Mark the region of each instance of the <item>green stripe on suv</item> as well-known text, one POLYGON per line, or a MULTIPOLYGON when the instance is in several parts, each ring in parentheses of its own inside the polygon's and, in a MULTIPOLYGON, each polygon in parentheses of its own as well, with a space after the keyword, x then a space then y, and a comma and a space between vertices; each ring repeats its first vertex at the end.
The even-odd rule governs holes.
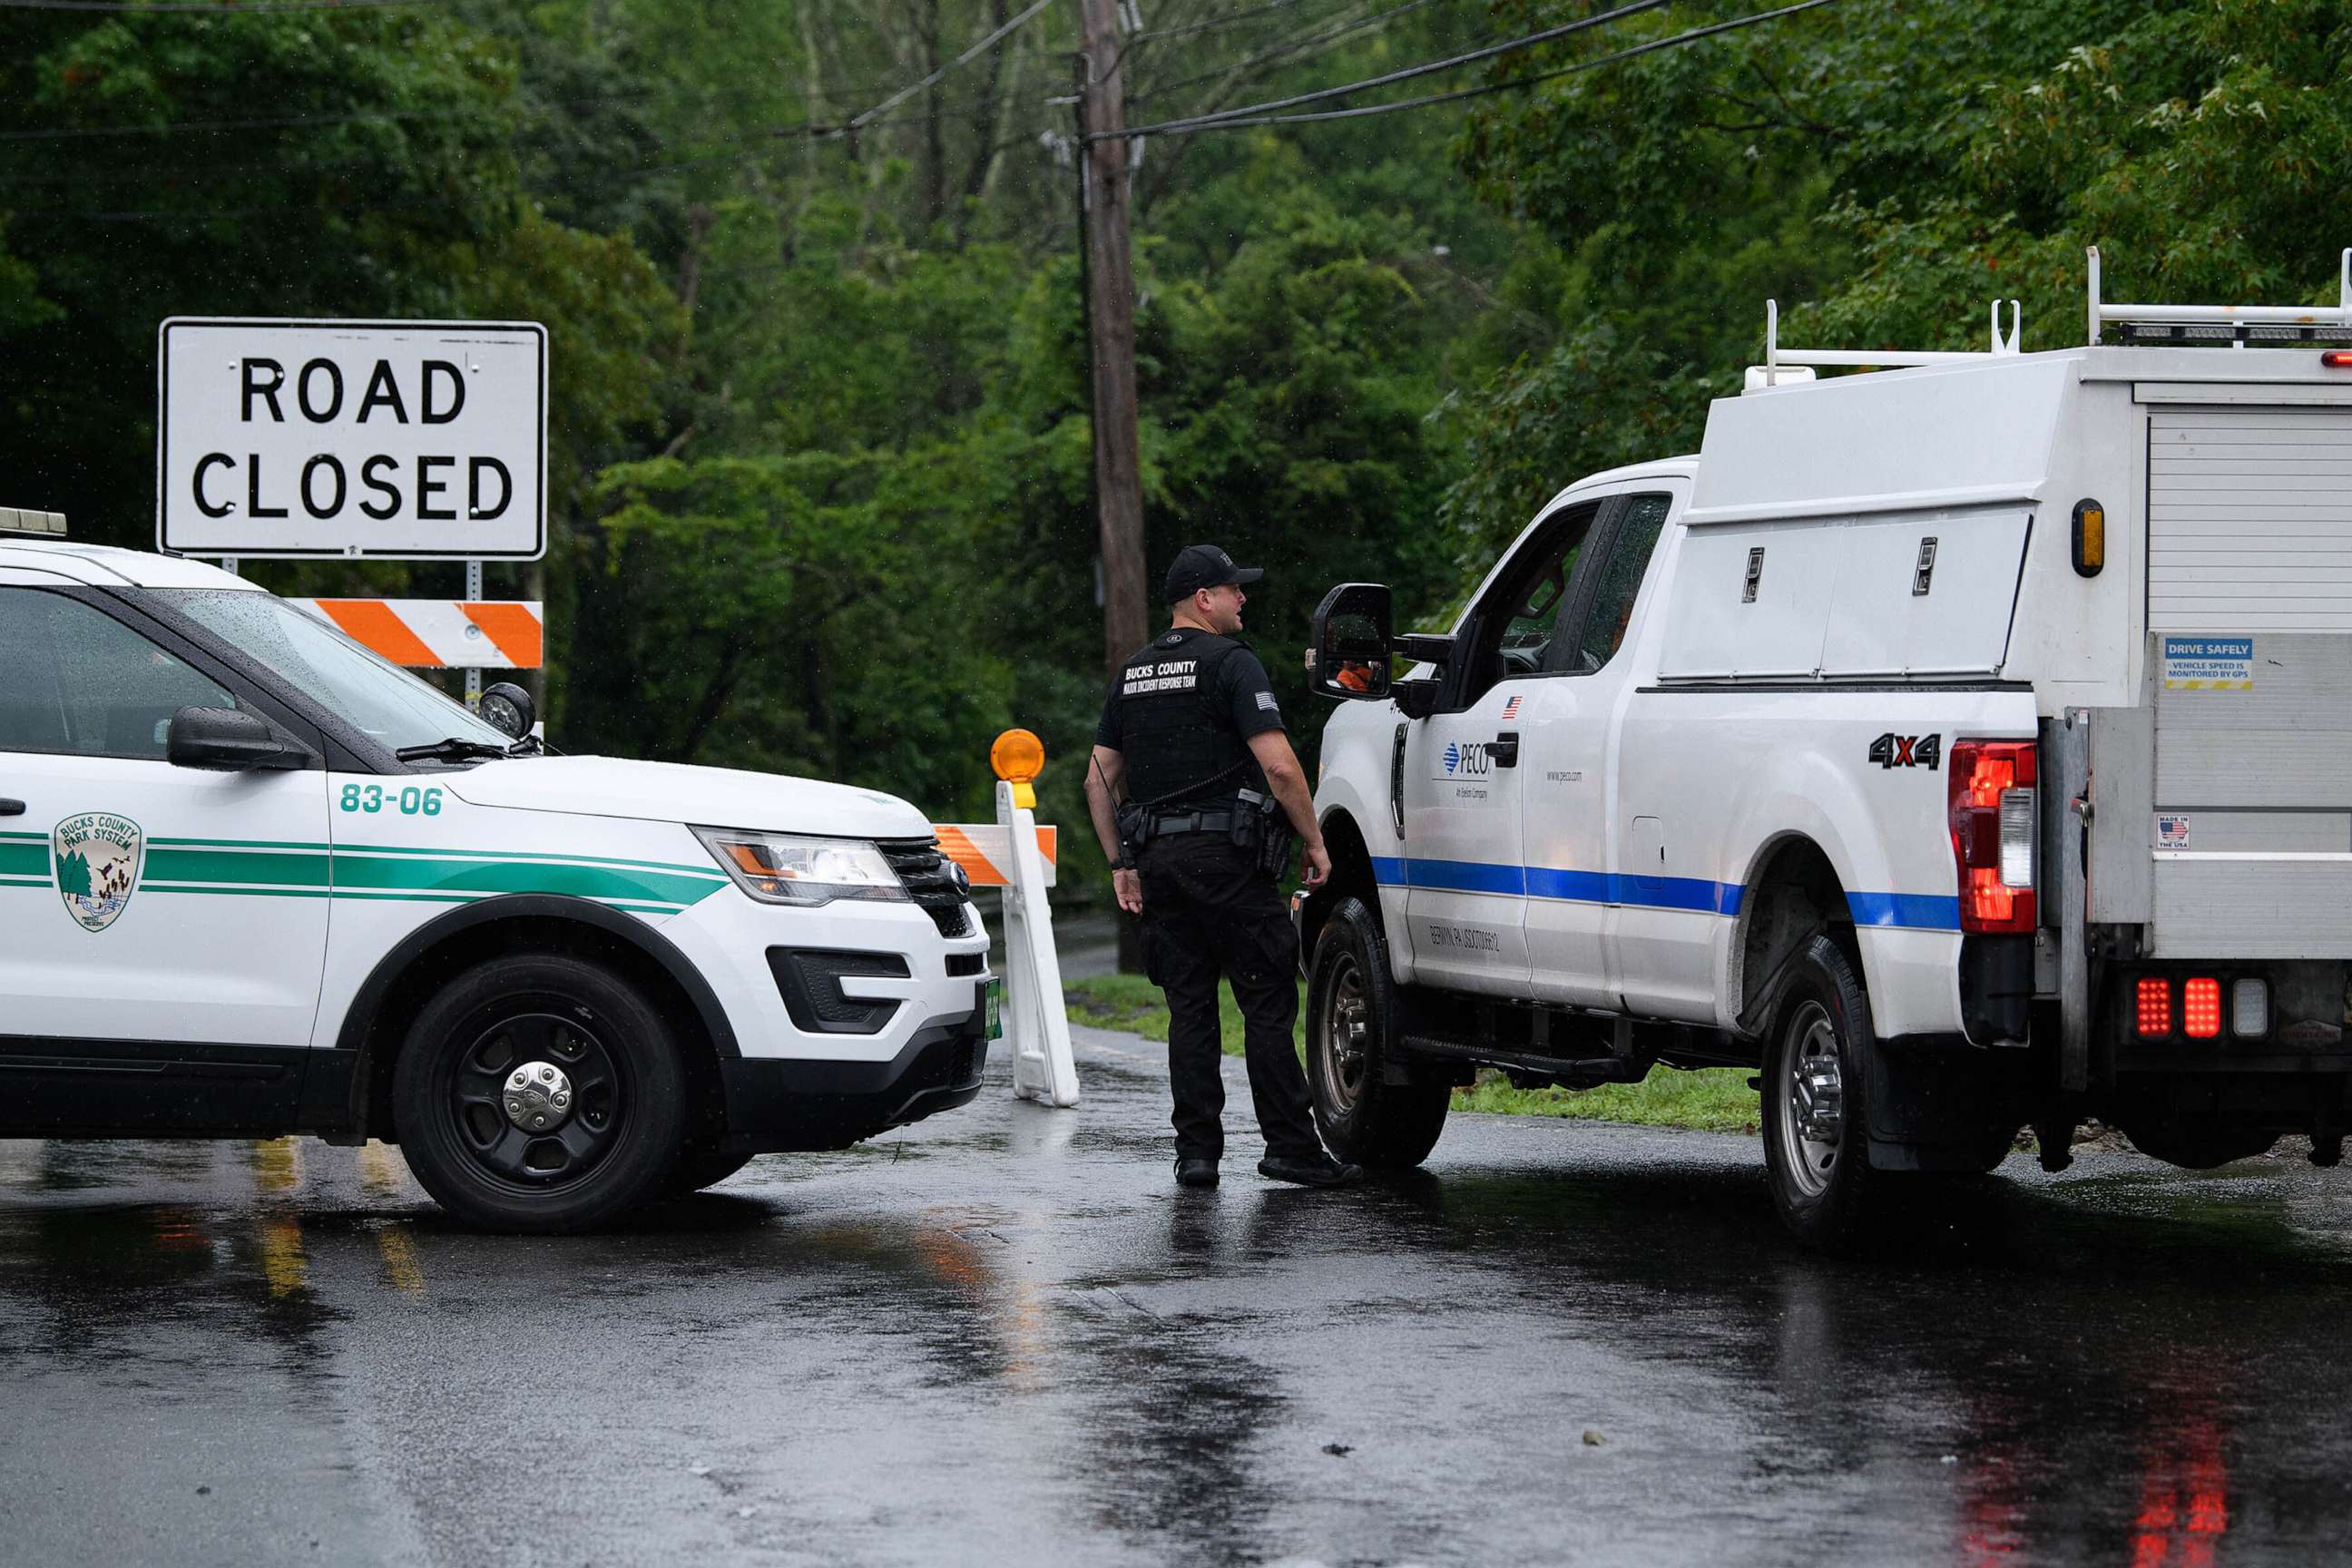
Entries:
MULTIPOLYGON (((167 893, 469 902, 503 894, 535 893, 587 898, 637 913, 676 913, 724 887, 729 879, 719 868, 588 857, 500 855, 491 852, 408 847, 340 847, 322 844, 160 838, 150 841, 142 889, 167 893)), ((47 846, 41 845, 36 868, 47 877, 47 846)))

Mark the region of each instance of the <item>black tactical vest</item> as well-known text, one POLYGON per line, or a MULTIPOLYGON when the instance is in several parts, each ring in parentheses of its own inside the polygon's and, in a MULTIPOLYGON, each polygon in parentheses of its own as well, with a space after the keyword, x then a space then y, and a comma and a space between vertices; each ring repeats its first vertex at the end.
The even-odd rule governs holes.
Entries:
POLYGON ((1129 800, 1153 809, 1230 805, 1243 787, 1265 792, 1263 773, 1234 728, 1222 693, 1218 671, 1225 659, 1245 653, 1241 643, 1195 628, 1178 628, 1163 634, 1126 661, 1114 700, 1118 701, 1129 800))

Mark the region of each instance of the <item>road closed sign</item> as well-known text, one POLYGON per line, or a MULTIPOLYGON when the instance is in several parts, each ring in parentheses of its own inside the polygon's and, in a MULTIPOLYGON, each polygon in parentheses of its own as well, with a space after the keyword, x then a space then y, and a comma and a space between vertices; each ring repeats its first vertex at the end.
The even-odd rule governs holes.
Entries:
POLYGON ((536 559, 544 552, 547 349, 544 327, 528 322, 392 322, 174 318, 163 323, 159 342, 158 546, 184 555, 268 558, 536 559))

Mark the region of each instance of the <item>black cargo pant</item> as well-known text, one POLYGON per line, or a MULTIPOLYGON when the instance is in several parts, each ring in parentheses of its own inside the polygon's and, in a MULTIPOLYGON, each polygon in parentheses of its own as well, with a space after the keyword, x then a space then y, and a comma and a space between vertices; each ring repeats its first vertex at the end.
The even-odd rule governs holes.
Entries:
POLYGON ((1138 861, 1143 889, 1142 951, 1148 977, 1163 989, 1171 1012, 1169 1045, 1177 1158, 1219 1159, 1223 1144, 1218 981, 1229 982, 1244 1021, 1245 1060, 1255 1111, 1270 1155, 1308 1159, 1322 1153, 1292 1035, 1298 1005, 1296 972, 1297 940, 1274 879, 1257 869, 1255 852, 1234 845, 1224 835, 1202 833, 1157 839, 1144 846, 1138 861))

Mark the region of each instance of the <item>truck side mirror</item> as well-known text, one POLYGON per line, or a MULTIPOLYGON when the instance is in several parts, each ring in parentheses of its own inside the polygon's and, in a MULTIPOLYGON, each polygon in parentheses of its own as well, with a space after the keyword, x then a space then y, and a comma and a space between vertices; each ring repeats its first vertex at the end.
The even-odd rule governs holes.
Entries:
POLYGON ((185 706, 176 710, 166 731, 166 757, 172 765, 215 771, 299 769, 311 761, 310 750, 288 737, 258 715, 232 709, 185 706))
POLYGON ((1381 700, 1390 695, 1390 652, 1392 641, 1392 595, 1388 585, 1370 584, 1343 584, 1332 589, 1314 612, 1311 621, 1313 645, 1310 650, 1313 688, 1319 695, 1343 700, 1381 700))

